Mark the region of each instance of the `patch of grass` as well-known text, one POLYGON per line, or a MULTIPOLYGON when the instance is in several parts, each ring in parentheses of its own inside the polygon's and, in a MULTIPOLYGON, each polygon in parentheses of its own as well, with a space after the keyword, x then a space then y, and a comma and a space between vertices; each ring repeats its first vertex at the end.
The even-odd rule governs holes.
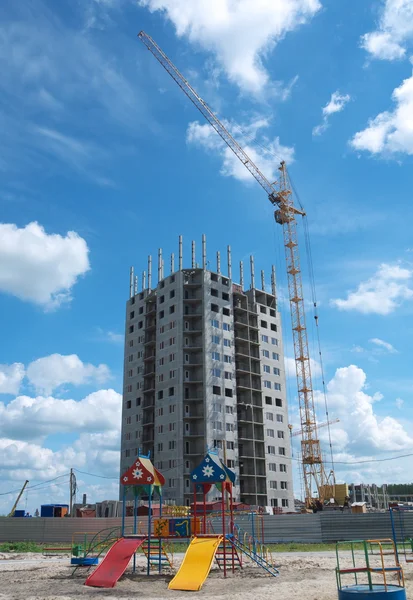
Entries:
POLYGON ((43 546, 31 541, 25 541, 21 542, 5 542, 0 545, 0 552, 9 553, 15 553, 38 552, 42 552, 43 546))
MULTIPOLYGON (((272 552, 309 552, 332 551, 336 550, 336 543, 301 543, 291 542, 289 543, 269 544, 267 545, 272 552)), ((351 550, 351 543, 344 543, 339 546, 340 551, 351 550)), ((354 544, 354 550, 363 550, 363 545, 361 544, 354 544)))

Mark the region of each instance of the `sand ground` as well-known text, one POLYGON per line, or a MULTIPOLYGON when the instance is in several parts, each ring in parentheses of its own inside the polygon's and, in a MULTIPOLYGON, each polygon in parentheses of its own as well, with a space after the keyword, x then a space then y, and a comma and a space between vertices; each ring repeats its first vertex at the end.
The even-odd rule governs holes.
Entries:
MULTIPOLYGON (((0 554, 0 600, 83 600, 87 598, 95 600, 133 599, 142 598, 176 600, 188 599, 188 592, 167 590, 168 583, 172 577, 173 572, 161 576, 151 575, 148 579, 144 574, 144 558, 138 558, 138 571, 133 575, 131 565, 113 589, 92 588, 84 586, 85 572, 79 569, 72 578, 71 574, 73 569, 69 563, 69 556, 51 559, 47 559, 35 554, 15 555, 0 554)), ((281 600, 337 600, 337 593, 335 575, 336 558, 333 552, 321 553, 281 553, 274 555, 281 574, 277 578, 271 577, 259 568, 246 563, 244 569, 234 574, 230 573, 225 580, 219 569, 214 567, 200 592, 194 593, 204 600, 219 600, 228 596, 233 600, 272 600, 276 597, 281 600)), ((404 569, 408 596, 413 593, 413 565, 406 565, 404 569)), ((344 555, 343 566, 350 566, 348 555, 344 555)), ((175 570, 182 558, 182 554, 175 559, 175 570)))

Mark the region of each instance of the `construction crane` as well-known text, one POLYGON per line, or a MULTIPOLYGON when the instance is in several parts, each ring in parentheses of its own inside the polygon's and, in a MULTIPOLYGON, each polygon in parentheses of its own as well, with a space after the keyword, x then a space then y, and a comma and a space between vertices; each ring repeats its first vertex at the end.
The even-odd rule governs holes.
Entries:
POLYGON ((13 517, 19 502, 23 494, 25 489, 29 482, 30 481, 26 480, 21 490, 18 495, 16 500, 9 514, 8 513, 8 517, 13 517))
POLYGON ((324 502, 325 498, 334 497, 334 472, 330 471, 328 475, 325 470, 318 436, 312 382, 301 273, 296 220, 297 215, 304 217, 306 212, 295 207, 285 161, 281 162, 279 169, 280 173, 277 181, 271 184, 204 101, 150 36, 141 30, 138 37, 145 45, 188 97, 266 192, 269 200, 275 208, 274 216, 277 223, 282 225, 287 269, 290 308, 292 323, 295 363, 298 388, 298 395, 302 435, 301 452, 306 504, 308 508, 313 506, 314 501, 312 492, 314 483, 317 490, 319 501, 324 502))
MULTIPOLYGON (((337 423, 341 420, 337 418, 329 421, 322 422, 317 424, 317 429, 318 429, 329 426, 329 425, 337 423)), ((302 435, 303 431, 302 429, 298 430, 299 431, 292 432, 293 427, 289 425, 291 433, 291 437, 295 437, 299 435, 302 435)))

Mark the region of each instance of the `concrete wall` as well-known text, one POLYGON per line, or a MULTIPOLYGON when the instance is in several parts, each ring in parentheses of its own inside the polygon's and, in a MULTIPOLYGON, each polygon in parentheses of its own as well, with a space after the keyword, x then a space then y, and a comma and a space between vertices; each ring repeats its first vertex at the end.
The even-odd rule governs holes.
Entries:
MULTIPOLYGON (((265 542, 270 543, 291 541, 312 543, 331 542, 346 540, 390 538, 391 534, 390 517, 387 513, 351 515, 346 513, 334 512, 321 514, 264 516, 264 534, 265 542)), ((88 518, 80 519, 64 518, 60 519, 44 518, 14 518, 0 517, 0 542, 29 540, 41 543, 54 543, 58 542, 71 543, 73 534, 77 532, 97 532, 107 528, 121 527, 121 518, 101 519, 88 518)), ((413 514, 406 514, 402 515, 404 523, 401 529, 397 513, 395 517, 397 534, 401 540, 402 528, 405 536, 413 537, 413 514)), ((251 520, 245 515, 237 517, 236 522, 242 529, 251 533, 251 520)), ((219 533, 221 529, 221 521, 217 518, 213 522, 214 532, 219 533)), ((127 517, 126 522, 127 526, 132 527, 133 519, 127 517)))

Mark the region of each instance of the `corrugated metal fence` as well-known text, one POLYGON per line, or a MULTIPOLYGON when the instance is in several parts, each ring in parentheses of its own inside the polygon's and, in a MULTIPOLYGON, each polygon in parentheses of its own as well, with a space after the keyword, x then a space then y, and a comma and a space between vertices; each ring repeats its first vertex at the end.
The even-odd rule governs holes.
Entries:
MULTIPOLYGON (((264 540, 268 543, 285 542, 289 541, 310 543, 331 542, 343 540, 389 538, 391 534, 390 518, 388 513, 351 514, 338 512, 329 513, 265 516, 255 519, 255 528, 261 532, 264 526, 264 540)), ((96 533, 104 529, 120 527, 121 518, 84 518, 80 519, 62 518, 14 518, 0 517, 0 542, 29 540, 41 543, 53 543, 58 542, 71 543, 73 534, 81 532, 96 533)), ((413 513, 399 515, 395 513, 395 520, 398 537, 407 536, 413 537, 413 513)), ((252 523, 247 515, 236 517, 236 522, 245 532, 252 533, 252 523)), ((221 519, 213 519, 212 524, 214 532, 221 533, 221 519)), ((126 518, 127 527, 132 527, 133 518, 126 518)), ((144 528, 147 520, 141 517, 144 528)))

